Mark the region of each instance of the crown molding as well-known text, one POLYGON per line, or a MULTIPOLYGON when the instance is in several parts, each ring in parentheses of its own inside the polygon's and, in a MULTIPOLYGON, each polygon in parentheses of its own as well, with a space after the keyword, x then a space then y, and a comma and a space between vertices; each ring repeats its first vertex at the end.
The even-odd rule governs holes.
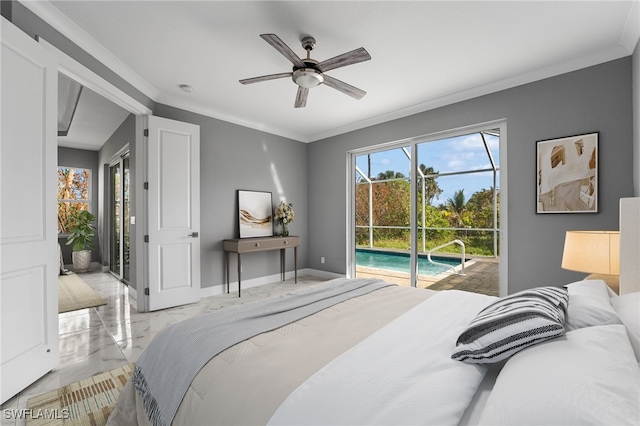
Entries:
POLYGON ((306 136, 283 129, 272 126, 266 123, 260 123, 248 121, 238 117, 225 114, 217 110, 198 104, 161 93, 156 101, 157 103, 185 110, 194 113, 217 119, 244 127, 287 138, 300 142, 310 142, 306 136))
POLYGON ((620 39, 619 44, 626 49, 631 56, 635 50, 636 46, 640 40, 640 0, 632 1, 627 20, 620 39))
POLYGON ((325 139, 349 132, 358 130, 375 125, 428 111, 445 106, 534 82, 619 59, 631 55, 623 45, 613 49, 555 64, 505 79, 479 86, 443 97, 377 116, 307 137, 309 142, 319 141, 325 139))
POLYGON ((154 101, 158 98, 160 92, 94 39, 47 0, 41 1, 21 1, 20 3, 78 46, 85 51, 126 81, 154 101))

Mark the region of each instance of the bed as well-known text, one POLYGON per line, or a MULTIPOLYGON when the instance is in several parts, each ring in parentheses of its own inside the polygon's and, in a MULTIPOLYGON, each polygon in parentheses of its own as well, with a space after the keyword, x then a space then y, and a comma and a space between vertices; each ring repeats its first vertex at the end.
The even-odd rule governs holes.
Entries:
POLYGON ((640 292, 616 295, 600 280, 580 281, 566 285, 544 286, 500 298, 453 290, 440 292, 396 286, 372 279, 336 279, 305 291, 223 310, 178 323, 159 334, 139 358, 134 375, 121 393, 107 424, 202 425, 288 425, 491 424, 640 424, 640 292))

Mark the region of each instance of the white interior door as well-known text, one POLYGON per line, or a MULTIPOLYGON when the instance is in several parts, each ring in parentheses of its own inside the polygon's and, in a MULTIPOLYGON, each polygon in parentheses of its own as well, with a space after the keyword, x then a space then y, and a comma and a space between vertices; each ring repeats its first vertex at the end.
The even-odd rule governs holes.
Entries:
POLYGON ((57 124, 57 63, 46 50, 2 17, 1 78, 0 210, 0 379, 1 383, 0 402, 4 402, 57 366, 59 361, 58 334, 58 264, 56 202, 57 124))
POLYGON ((148 239, 149 277, 148 282, 150 311, 196 302, 200 299, 200 176, 199 153, 200 145, 199 126, 158 117, 148 116, 148 123, 148 239))

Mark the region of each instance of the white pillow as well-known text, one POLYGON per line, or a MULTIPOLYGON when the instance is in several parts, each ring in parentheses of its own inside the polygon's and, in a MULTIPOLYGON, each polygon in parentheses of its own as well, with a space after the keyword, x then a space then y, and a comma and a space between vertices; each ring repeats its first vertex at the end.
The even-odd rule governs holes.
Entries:
POLYGON ((632 346, 634 350, 637 361, 640 362, 640 292, 635 292, 616 296, 611 298, 611 304, 617 315, 626 328, 632 346))
POLYGON ((480 419, 480 424, 497 425, 607 425, 640 424, 640 372, 624 327, 620 324, 588 327, 569 332, 558 338, 524 350, 509 359, 500 373, 480 419))
POLYGON ((459 337, 451 359, 471 363, 486 364, 499 362, 527 347, 558 336, 565 332, 564 325, 568 299, 567 289, 556 287, 539 287, 526 290, 498 299, 480 312, 476 316, 459 337))
POLYGON ((580 328, 598 325, 620 324, 618 317, 611 304, 610 297, 606 283, 602 280, 584 280, 566 285, 569 295, 569 302, 565 327, 566 331, 576 330, 580 328))

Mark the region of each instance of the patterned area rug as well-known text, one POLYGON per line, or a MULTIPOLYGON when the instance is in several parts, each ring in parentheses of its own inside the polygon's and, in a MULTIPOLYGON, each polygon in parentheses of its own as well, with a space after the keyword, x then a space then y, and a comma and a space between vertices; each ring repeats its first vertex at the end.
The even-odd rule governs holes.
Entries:
POLYGON ((85 425, 98 426, 105 425, 109 415, 115 406, 118 395, 132 374, 135 364, 134 363, 103 373, 94 376, 88 379, 73 383, 53 391, 29 399, 27 405, 32 417, 27 419, 27 426, 57 425, 61 424, 70 425, 85 425))
POLYGON ((59 275, 58 282, 59 287, 58 292, 59 313, 61 313, 93 307, 108 304, 97 292, 92 289, 75 273, 70 275, 59 275))

